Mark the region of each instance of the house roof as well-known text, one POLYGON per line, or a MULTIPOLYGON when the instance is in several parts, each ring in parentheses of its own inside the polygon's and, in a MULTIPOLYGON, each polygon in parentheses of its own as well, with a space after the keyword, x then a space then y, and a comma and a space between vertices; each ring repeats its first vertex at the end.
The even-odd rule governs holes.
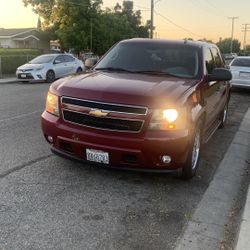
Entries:
POLYGON ((12 29, 8 29, 0 28, 0 37, 8 38, 13 37, 24 34, 31 31, 36 30, 36 28, 24 28, 12 29))

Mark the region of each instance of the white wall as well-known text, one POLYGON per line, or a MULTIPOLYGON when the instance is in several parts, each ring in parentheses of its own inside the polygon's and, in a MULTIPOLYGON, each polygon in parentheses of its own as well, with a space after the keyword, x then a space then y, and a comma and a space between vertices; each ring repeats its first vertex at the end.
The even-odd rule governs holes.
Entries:
POLYGON ((6 38, 0 38, 0 47, 7 48, 16 48, 16 46, 14 42, 10 39, 6 38))

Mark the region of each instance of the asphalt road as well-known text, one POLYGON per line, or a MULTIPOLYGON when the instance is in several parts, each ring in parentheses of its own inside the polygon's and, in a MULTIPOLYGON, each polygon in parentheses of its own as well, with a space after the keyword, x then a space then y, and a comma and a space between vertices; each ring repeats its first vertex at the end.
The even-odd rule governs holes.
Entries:
POLYGON ((186 182, 169 175, 135 173, 103 169, 80 164, 52 155, 47 144, 43 138, 40 127, 40 115, 44 107, 48 84, 17 84, 0 84, 0 248, 7 249, 112 249, 116 250, 135 249, 151 250, 158 249, 172 249, 205 191, 234 136, 243 117, 250 104, 250 92, 243 91, 233 92, 229 108, 228 122, 225 128, 218 131, 204 147, 198 173, 191 181, 186 182))

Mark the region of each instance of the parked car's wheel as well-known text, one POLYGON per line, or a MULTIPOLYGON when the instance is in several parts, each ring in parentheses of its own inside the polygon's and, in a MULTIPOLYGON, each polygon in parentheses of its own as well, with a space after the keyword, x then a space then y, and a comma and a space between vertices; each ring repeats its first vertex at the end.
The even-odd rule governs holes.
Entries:
POLYGON ((76 73, 82 72, 83 71, 81 67, 77 68, 77 69, 76 73))
POLYGON ((186 180, 189 179, 190 179, 195 175, 198 165, 200 157, 201 145, 201 138, 202 134, 201 129, 202 125, 201 121, 199 121, 196 126, 193 136, 191 140, 189 151, 186 163, 182 170, 181 177, 186 180))
POLYGON ((49 70, 46 75, 46 81, 47 83, 51 83, 54 82, 55 78, 55 74, 53 70, 49 70))
POLYGON ((227 101, 224 107, 222 112, 221 112, 220 116, 219 120, 220 118, 221 123, 219 127, 219 128, 223 128, 225 124, 227 118, 228 110, 228 101, 227 101))

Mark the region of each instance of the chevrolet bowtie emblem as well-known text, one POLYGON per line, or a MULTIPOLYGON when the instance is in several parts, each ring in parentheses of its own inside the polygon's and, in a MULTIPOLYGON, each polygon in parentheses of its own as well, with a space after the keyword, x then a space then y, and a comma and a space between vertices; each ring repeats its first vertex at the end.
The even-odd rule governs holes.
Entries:
POLYGON ((106 117, 107 116, 109 112, 104 111, 99 109, 93 109, 89 111, 89 115, 97 117, 106 117))

